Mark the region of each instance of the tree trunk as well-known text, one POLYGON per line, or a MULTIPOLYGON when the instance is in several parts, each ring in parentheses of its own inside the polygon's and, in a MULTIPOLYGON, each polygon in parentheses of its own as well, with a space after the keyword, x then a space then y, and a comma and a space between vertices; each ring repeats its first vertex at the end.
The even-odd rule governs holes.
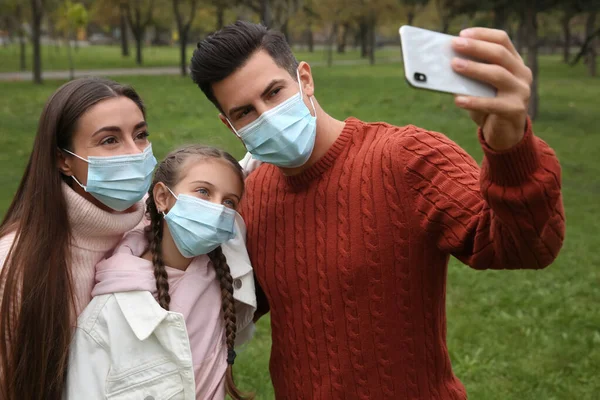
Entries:
POLYGON ((526 17, 524 13, 520 13, 516 37, 516 49, 518 53, 522 55, 526 40, 526 17))
POLYGON ((19 36, 20 52, 20 70, 25 72, 26 68, 26 49, 25 32, 23 28, 23 20, 21 4, 19 3, 16 7, 16 14, 18 27, 17 28, 17 32, 19 36))
POLYGON ((444 17, 442 18, 441 27, 441 32, 444 33, 448 33, 449 30, 450 20, 448 17, 444 17))
POLYGON ((222 1, 218 1, 217 4, 216 15, 217 19, 216 24, 216 30, 221 30, 224 26, 224 17, 225 7, 222 1))
POLYGON ((337 22, 335 22, 332 27, 332 29, 329 37, 327 41, 327 67, 331 67, 333 63, 333 44, 337 35, 338 30, 338 26, 337 22))
POLYGON ((181 74, 183 77, 187 76, 187 56, 186 54, 188 38, 188 31, 184 29, 180 31, 179 35, 180 43, 180 56, 181 54, 180 65, 181 74))
POLYGON ((281 32, 284 36, 285 37, 288 44, 291 48, 291 44, 292 45, 288 27, 288 21, 286 20, 281 26, 280 32, 281 30, 281 32))
POLYGON ((68 55, 69 73, 69 77, 71 81, 75 78, 74 73, 74 63, 72 53, 72 47, 70 38, 73 36, 70 32, 67 35, 67 51, 68 55))
POLYGON ((525 21, 527 41, 527 64, 532 71, 533 79, 531 87, 531 94, 529 104, 529 114, 532 120, 535 120, 538 114, 539 106, 538 79, 538 47, 537 24, 537 11, 534 4, 527 3, 525 14, 525 21))
POLYGON ((407 14, 407 24, 411 26, 412 26, 416 15, 416 12, 413 10, 415 9, 410 9, 407 14))
POLYGON ((123 57, 129 57, 130 53, 129 49, 128 32, 128 27, 126 18, 126 14, 125 5, 121 3, 120 8, 120 19, 121 41, 121 52, 123 57))
POLYGON ((494 10, 494 20, 493 25, 495 29, 506 31, 507 25, 507 13, 508 9, 506 7, 502 6, 500 7, 496 7, 494 10))
POLYGON ((32 34, 33 56, 33 81, 37 84, 42 84, 42 73, 41 50, 41 35, 42 5, 40 0, 31 0, 32 20, 32 34))
POLYGON ((570 60, 570 56, 571 34, 570 23, 572 16, 572 12, 566 10, 564 17, 562 18, 563 38, 564 42, 563 43, 563 61, 567 64, 570 60))
MULTIPOLYGON (((594 38, 589 42, 586 54, 586 58, 585 60, 588 67, 589 76, 596 77, 596 43, 598 39, 594 38)), ((586 38, 593 34, 597 15, 597 11, 591 11, 588 15, 586 22, 586 38)))
POLYGON ((272 16, 270 0, 260 0, 261 12, 261 23, 267 27, 271 27, 272 25, 272 16))
POLYGON ((342 54, 346 52, 347 36, 348 36, 349 28, 350 28, 348 23, 344 23, 342 26, 342 31, 340 35, 338 37, 337 49, 337 53, 342 54))
POLYGON ((374 65, 375 63, 376 40, 376 17, 374 13, 371 16, 369 23, 369 59, 370 65, 374 65))
POLYGON ((363 18, 361 18, 361 21, 359 25, 360 39, 361 51, 361 58, 367 58, 368 54, 368 25, 367 21, 363 18))
POLYGON ((142 48, 143 44, 144 32, 142 29, 141 31, 134 33, 135 38, 136 42, 136 64, 141 66, 143 61, 142 56, 142 48))
POLYGON ((311 53, 315 52, 314 51, 314 38, 313 34, 312 27, 310 24, 307 29, 306 36, 307 34, 307 41, 308 51, 311 53))
POLYGON ((19 42, 20 40, 20 70, 25 72, 27 68, 26 63, 26 42, 24 36, 24 32, 21 32, 19 42))

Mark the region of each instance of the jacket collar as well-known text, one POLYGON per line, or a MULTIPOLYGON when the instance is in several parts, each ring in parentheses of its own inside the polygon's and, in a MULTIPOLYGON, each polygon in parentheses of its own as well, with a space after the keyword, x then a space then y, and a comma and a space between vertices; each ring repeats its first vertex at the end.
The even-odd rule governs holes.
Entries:
POLYGON ((154 298, 150 292, 146 291, 133 291, 129 292, 122 292, 113 294, 124 316, 135 335, 141 341, 147 339, 163 321, 168 316, 169 312, 161 307, 154 298))

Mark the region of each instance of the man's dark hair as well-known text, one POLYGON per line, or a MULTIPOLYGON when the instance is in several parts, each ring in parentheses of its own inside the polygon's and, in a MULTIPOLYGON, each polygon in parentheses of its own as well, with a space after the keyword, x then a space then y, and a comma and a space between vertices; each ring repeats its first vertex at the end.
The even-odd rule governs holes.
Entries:
POLYGON ((263 25, 242 21, 238 21, 210 35, 199 43, 192 56, 190 69, 193 81, 197 84, 207 97, 219 110, 223 112, 212 90, 212 84, 222 81, 244 65, 253 54, 260 50, 265 50, 273 59, 278 66, 287 70, 295 80, 298 63, 291 49, 282 33, 268 29, 263 25))

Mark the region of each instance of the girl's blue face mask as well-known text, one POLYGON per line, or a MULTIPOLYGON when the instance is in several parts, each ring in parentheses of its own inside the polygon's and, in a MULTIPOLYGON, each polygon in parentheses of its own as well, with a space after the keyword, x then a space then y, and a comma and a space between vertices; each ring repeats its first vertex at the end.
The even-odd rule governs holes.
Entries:
POLYGON ((236 130, 231 122, 227 119, 231 127, 244 143, 247 149, 255 159, 281 167, 293 168, 301 166, 307 162, 313 151, 316 137, 316 110, 311 96, 310 100, 314 113, 314 117, 304 103, 301 83, 298 71, 297 76, 300 91, 279 105, 263 113, 254 121, 240 129, 236 130))
POLYGON ((88 163, 87 185, 81 184, 75 176, 71 176, 76 183, 98 200, 108 207, 116 211, 123 211, 129 208, 143 198, 148 191, 151 184, 153 171, 157 162, 152 152, 151 144, 141 153, 128 155, 122 155, 106 157, 89 156, 87 160, 68 150, 62 150, 88 163))
POLYGON ((168 191, 178 200, 168 213, 164 214, 169 230, 177 248, 184 257, 190 258, 209 253, 225 242, 235 237, 235 219, 236 211, 220 204, 216 204, 190 195, 182 194, 176 195, 167 187, 168 191))

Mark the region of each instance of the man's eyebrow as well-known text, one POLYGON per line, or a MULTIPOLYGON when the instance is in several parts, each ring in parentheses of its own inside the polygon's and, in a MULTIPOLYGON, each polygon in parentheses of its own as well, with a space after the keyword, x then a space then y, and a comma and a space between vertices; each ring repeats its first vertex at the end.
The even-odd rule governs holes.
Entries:
MULTIPOLYGON (((282 79, 273 79, 267 86, 263 91, 261 94, 261 98, 267 95, 273 88, 273 87, 277 85, 286 82, 282 79)), ((239 106, 233 108, 228 111, 228 115, 231 116, 236 112, 244 109, 251 106, 250 104, 247 104, 239 106)))

